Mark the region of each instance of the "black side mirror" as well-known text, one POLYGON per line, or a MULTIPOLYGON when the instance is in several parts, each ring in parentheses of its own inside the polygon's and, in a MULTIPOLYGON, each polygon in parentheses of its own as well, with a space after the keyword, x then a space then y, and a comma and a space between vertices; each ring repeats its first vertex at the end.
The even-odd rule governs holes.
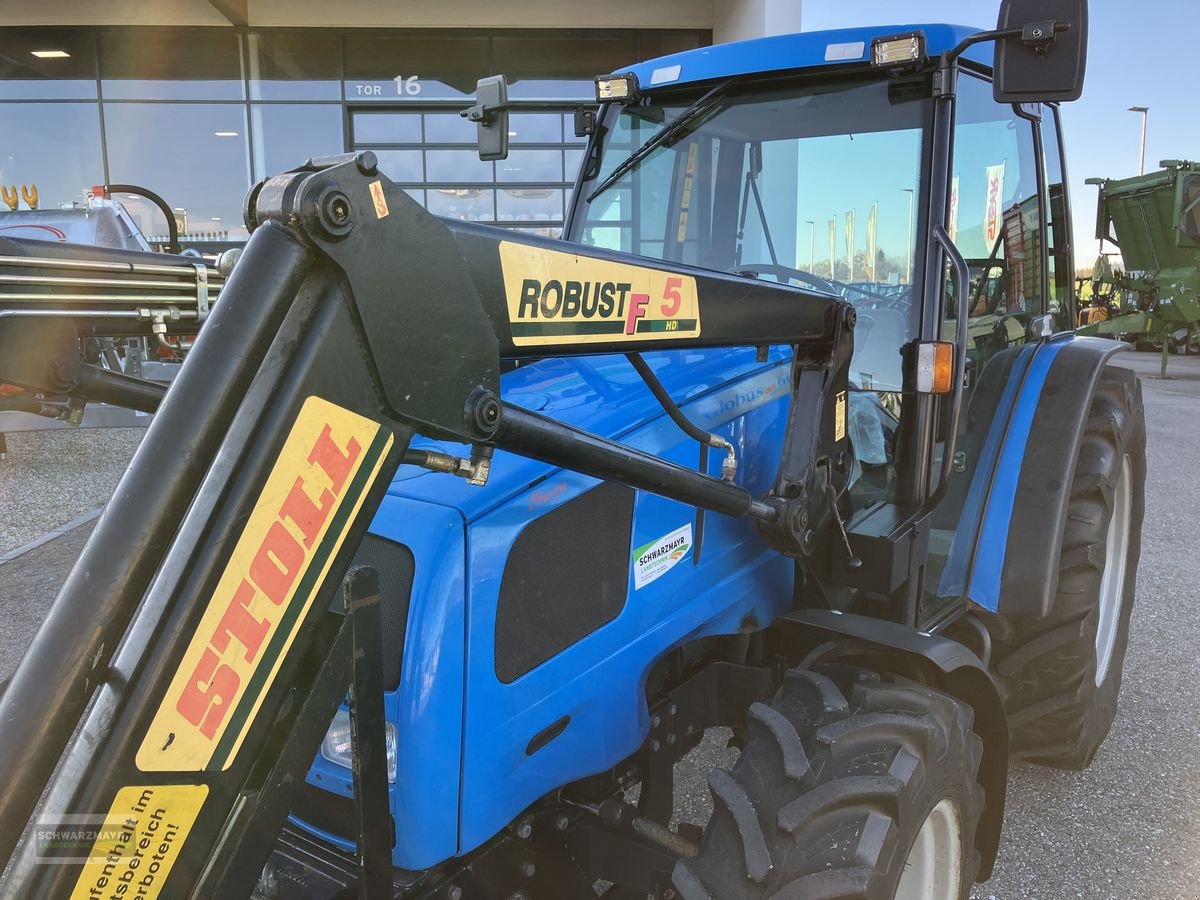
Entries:
POLYGON ((477 123, 477 136, 479 159, 484 160, 501 160, 507 158, 509 146, 509 115, 507 82, 504 75, 480 79, 477 83, 476 105, 464 110, 461 115, 477 123))
POLYGON ((997 103, 1030 103, 1077 100, 1082 92, 1086 66, 1088 21, 1087 0, 1002 0, 996 31, 1011 32, 996 43, 993 91, 997 103))

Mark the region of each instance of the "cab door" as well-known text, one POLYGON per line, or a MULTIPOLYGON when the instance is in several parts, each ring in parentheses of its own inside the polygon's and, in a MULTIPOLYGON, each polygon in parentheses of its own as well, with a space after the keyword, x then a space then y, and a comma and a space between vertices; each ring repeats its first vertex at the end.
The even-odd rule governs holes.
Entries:
MULTIPOLYGON (((1005 435, 1015 424, 1018 394, 1037 350, 1028 337, 1031 320, 1073 301, 1051 273, 1070 279, 1065 201, 1056 133, 1053 164, 1058 194, 1064 198, 1063 215, 1054 219, 1056 244, 1068 253, 1050 266, 1048 232, 1049 171, 1043 151, 1047 108, 1035 104, 1018 107, 994 103, 989 81, 964 69, 958 81, 949 194, 948 234, 968 265, 966 388, 947 494, 935 512, 922 603, 922 619, 928 620, 965 595, 985 606, 995 601, 993 596, 970 596, 970 576, 975 558, 995 536, 983 530, 993 478, 997 474, 1005 435)), ((942 303, 941 339, 955 340, 960 305, 949 282, 942 303)), ((947 448, 944 432, 933 456, 938 462, 947 448)), ((1060 318, 1069 327, 1069 312, 1060 318)))

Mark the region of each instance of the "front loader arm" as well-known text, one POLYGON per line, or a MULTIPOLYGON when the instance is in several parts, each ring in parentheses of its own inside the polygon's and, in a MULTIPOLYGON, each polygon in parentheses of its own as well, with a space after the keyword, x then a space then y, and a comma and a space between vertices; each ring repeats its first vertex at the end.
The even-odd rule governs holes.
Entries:
POLYGON ((803 560, 828 519, 825 483, 845 484, 844 404, 853 312, 841 299, 684 266, 437 220, 377 172, 374 155, 367 153, 311 163, 255 187, 246 204, 252 237, 123 478, 0 703, 0 858, 13 860, 3 896, 92 896, 105 865, 36 865, 36 840, 16 850, 45 787, 47 811, 124 817, 133 843, 102 839, 91 851, 121 869, 153 819, 172 826, 152 887, 171 896, 226 896, 236 878, 261 867, 288 806, 271 796, 301 780, 348 682, 346 630, 330 610, 349 563, 414 433, 517 452, 727 514, 752 516, 775 535, 776 545, 803 560), (743 345, 789 344, 795 348, 792 432, 775 496, 755 498, 739 487, 503 403, 499 395, 500 357, 743 345))

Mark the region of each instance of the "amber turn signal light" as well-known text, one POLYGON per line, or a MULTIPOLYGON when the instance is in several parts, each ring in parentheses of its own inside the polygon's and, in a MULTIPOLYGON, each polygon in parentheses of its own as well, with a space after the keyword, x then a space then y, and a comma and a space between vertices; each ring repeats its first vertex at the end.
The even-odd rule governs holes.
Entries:
POLYGON ((941 394, 949 393, 953 386, 954 358, 954 344, 950 342, 927 342, 918 345, 916 379, 917 390, 922 393, 941 394))

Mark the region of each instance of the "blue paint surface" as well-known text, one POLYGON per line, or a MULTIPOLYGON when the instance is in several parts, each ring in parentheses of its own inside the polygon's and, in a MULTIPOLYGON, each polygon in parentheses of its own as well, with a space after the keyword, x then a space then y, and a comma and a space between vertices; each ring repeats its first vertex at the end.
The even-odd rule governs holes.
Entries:
MULTIPOLYGON (((764 627, 791 604, 793 570, 791 562, 765 545, 750 522, 707 512, 699 566, 690 555, 657 580, 635 590, 631 564, 626 604, 615 619, 511 683, 501 683, 494 672, 495 618, 501 578, 509 551, 525 525, 600 483, 596 479, 497 451, 488 485, 478 489, 457 478, 401 467, 369 530, 411 548, 416 564, 400 687, 386 696, 386 713, 398 732, 398 776, 388 798, 396 824, 395 866, 420 870, 479 846, 547 791, 608 768, 638 749, 649 730, 644 681, 655 662, 672 649, 701 636, 736 633, 746 625, 764 627), (530 757, 525 752, 531 737, 563 716, 571 716, 567 730, 530 757)), ((698 426, 724 435, 738 449, 740 482, 756 496, 767 490, 775 476, 788 409, 790 358, 780 349, 759 363, 752 348, 646 353, 660 380, 698 426)), ((694 468, 699 448, 669 420, 624 356, 541 360, 508 373, 501 379, 504 399, 694 468)), ((695 521, 695 508, 645 493, 636 494, 630 550, 695 521)), ((351 771, 318 757, 309 771, 308 782, 343 797, 352 797, 351 771)), ((293 819, 307 831, 350 851, 350 841, 293 819)), ((465 453, 466 447, 418 439, 413 445, 465 453)), ((709 453, 709 473, 719 476, 720 454, 709 453)), ((547 560, 547 565, 570 565, 572 560, 547 560)), ((579 553, 588 552, 584 534, 579 553)))
POLYGON ((956 526, 953 541, 939 582, 938 597, 961 597, 965 592, 967 578, 973 558, 980 521, 991 485, 1001 445, 1017 394, 1036 345, 1027 345, 1018 352, 988 427, 988 432, 974 466, 971 483, 956 526))
POLYGON ((1019 478, 1033 420, 1049 370, 1057 355, 1070 340, 1060 340, 1038 345, 1018 394, 1002 445, 989 492, 967 593, 968 597, 985 608, 994 611, 998 608, 1002 574, 1005 562, 1009 530, 1019 478))
MULTIPOLYGON (((642 92, 736 75, 763 74, 798 69, 860 64, 868 60, 872 41, 876 38, 916 31, 925 32, 926 52, 931 57, 953 48, 965 38, 979 31, 974 27, 944 24, 908 24, 852 28, 774 36, 710 46, 673 54, 638 64, 618 71, 631 71, 636 74, 642 92)), ((990 66, 993 61, 993 47, 988 42, 969 47, 963 57, 990 66)))

